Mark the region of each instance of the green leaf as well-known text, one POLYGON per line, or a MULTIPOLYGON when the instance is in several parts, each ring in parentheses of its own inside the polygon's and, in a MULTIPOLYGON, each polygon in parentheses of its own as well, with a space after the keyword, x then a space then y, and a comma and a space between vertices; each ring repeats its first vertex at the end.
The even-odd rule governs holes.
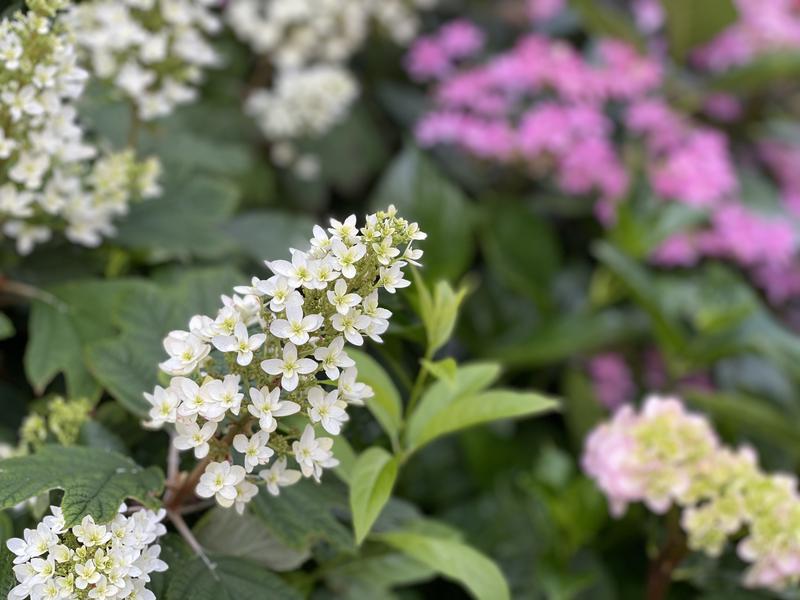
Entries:
POLYGON ((427 420, 421 427, 419 432, 408 438, 408 446, 412 451, 441 436, 477 425, 504 419, 526 417, 556 410, 559 404, 556 400, 533 392, 522 392, 504 389, 496 389, 477 394, 459 397, 427 420))
POLYGON ((745 394, 725 392, 703 392, 695 390, 685 390, 685 396, 690 404, 712 415, 716 421, 735 427, 766 442, 776 443, 793 455, 797 461, 800 457, 800 432, 794 423, 792 418, 761 400, 745 394))
POLYGON ((283 544, 272 536, 259 518, 247 512, 241 515, 235 511, 216 506, 204 515, 192 530, 196 538, 207 551, 214 554, 251 559, 260 565, 276 571, 290 571, 298 568, 311 556, 310 548, 295 549, 283 544))
POLYGON ((488 356, 501 362, 507 367, 524 368, 557 363, 579 354, 592 352, 622 342, 640 337, 649 330, 646 317, 640 313, 615 309, 610 309, 600 312, 583 312, 551 320, 534 329, 526 339, 510 343, 490 346, 487 352, 488 356))
POLYGON ((90 385, 91 377, 83 364, 80 339, 65 309, 39 301, 32 302, 29 326, 29 342, 25 350, 24 363, 26 375, 37 394, 43 393, 47 386, 59 372, 64 372, 69 386, 80 388, 90 385))
POLYGON ((188 173, 171 178, 165 183, 163 194, 160 198, 139 203, 132 207, 129 215, 119 223, 115 242, 127 248, 149 250, 154 260, 159 262, 169 259, 188 259, 192 257, 211 258, 218 257, 236 248, 228 237, 220 231, 223 225, 233 213, 238 201, 238 189, 226 180, 209 176, 188 173))
POLYGON ((788 81, 795 81, 800 74, 800 55, 796 52, 776 52, 756 57, 752 62, 745 65, 734 67, 711 78, 709 88, 714 91, 738 94, 753 93, 764 89, 773 84, 788 81))
POLYGON ((11 337, 15 334, 15 329, 13 324, 10 318, 4 313, 0 313, 0 340, 7 339, 11 337))
POLYGON ((358 372, 358 380, 367 384, 373 389, 374 396, 365 400, 367 407, 393 442, 397 441, 402 422, 402 402, 399 392, 391 379, 382 366, 369 355, 361 351, 349 349, 346 354, 355 361, 358 372))
POLYGON ((415 445, 411 441, 420 438, 428 422, 438 414, 443 411, 460 397, 472 395, 486 389, 496 381, 500 374, 500 365, 493 363, 474 363, 458 367, 454 382, 438 381, 429 387, 422 396, 418 405, 410 417, 407 426, 405 434, 406 446, 411 447, 415 445))
POLYGON ((485 226, 481 228, 481 240, 485 255, 490 267, 513 289, 522 293, 540 303, 546 303, 550 297, 553 279, 560 269, 561 261, 561 252, 553 228, 541 217, 535 214, 515 197, 513 200, 488 204, 483 211, 485 226))
POLYGON ((691 50, 710 41, 727 27, 736 21, 738 15, 733 0, 661 0, 666 14, 667 28, 671 52, 674 58, 679 61, 684 61, 691 50))
POLYGON ((376 535, 377 539, 399 550, 440 573, 445 577, 455 580, 469 590, 473 596, 479 600, 503 600, 510 599, 510 591, 502 573, 495 563, 473 548, 459 541, 431 537, 422 533, 406 531, 394 531, 376 535))
POLYGON ((398 473, 398 463, 395 457, 382 448, 374 447, 362 453, 358 458, 353 469, 350 486, 350 506, 352 514, 356 543, 360 545, 369 533, 372 526, 391 495, 398 473))
POLYGON ((258 494, 251 503, 253 514, 258 517, 277 540, 291 548, 301 550, 319 542, 326 542, 339 552, 352 553, 355 549, 350 531, 333 516, 333 509, 342 507, 346 501, 342 497, 341 501, 328 480, 321 486, 305 480, 283 489, 278 497, 265 493, 258 494))
POLYGON ((327 579, 333 582, 333 589, 349 592, 349 598, 374 598, 381 592, 385 594, 393 587, 416 584, 432 579, 436 575, 435 571, 420 562, 397 551, 390 551, 382 554, 366 556, 340 566, 330 572, 327 579))
POLYGON ((214 569, 210 570, 201 558, 181 562, 171 576, 166 595, 164 600, 235 600, 265 598, 272 600, 302 600, 303 596, 277 576, 265 570, 258 564, 242 558, 234 558, 211 555, 211 559, 214 569))
POLYGON ((226 225, 225 230, 233 243, 237 245, 242 252, 259 263, 264 260, 271 260, 286 255, 288 248, 307 246, 310 233, 314 224, 312 220, 305 216, 276 211, 258 211, 240 214, 226 225))
POLYGON ((48 290, 55 299, 51 304, 39 301, 33 302, 29 324, 29 340, 24 359, 26 374, 37 393, 41 393, 57 374, 65 373, 68 394, 74 397, 96 397, 100 390, 85 361, 85 350, 94 342, 115 335, 116 329, 112 315, 118 302, 136 297, 151 286, 142 280, 122 279, 111 281, 86 279, 74 281, 53 287, 48 290))
POLYGON ((605 37, 612 37, 624 40, 641 49, 645 47, 645 42, 641 34, 626 13, 606 5, 600 0, 570 0, 570 6, 578 12, 586 28, 598 35, 605 37))
POLYGON ((339 462, 338 466, 334 468, 334 471, 341 480, 349 484, 352 477, 352 473, 357 457, 355 452, 345 436, 335 436, 332 450, 334 455, 339 462))
POLYGON ((421 229, 428 233, 428 238, 418 245, 425 251, 424 261, 425 265, 424 273, 427 280, 455 279, 465 272, 471 263, 475 248, 472 221, 467 200, 461 190, 446 178, 415 148, 409 145, 390 165, 370 200, 370 206, 376 210, 384 209, 390 204, 394 204, 405 218, 419 222, 421 229))
POLYGON ((7 598, 10 592, 17 584, 13 571, 13 562, 15 555, 8 550, 5 543, 0 544, 0 598, 7 598))
POLYGON ((419 301, 420 312, 427 335, 427 356, 432 356, 450 339, 458 317, 459 309, 468 291, 466 287, 460 288, 457 292, 445 281, 438 281, 432 295, 424 282, 414 271, 419 301))
POLYGON ((436 378, 449 384, 454 384, 457 375, 458 365, 456 361, 452 358, 448 358, 437 361, 433 361, 425 359, 420 360, 423 367, 436 378))
POLYGON ((675 351, 679 351, 687 345, 686 332, 675 320, 670 318, 669 312, 665 305, 665 301, 647 270, 612 245, 600 242, 595 248, 595 253, 598 258, 615 276, 619 278, 637 302, 649 315, 654 329, 662 344, 675 351))
POLYGON ((135 303, 124 297, 119 298, 110 310, 119 335, 90 345, 87 351, 87 363, 93 374, 118 401, 135 414, 144 415, 149 407, 143 397, 143 392, 150 392, 158 381, 158 364, 166 358, 162 345, 163 338, 173 329, 185 329, 191 316, 195 314, 214 314, 221 305, 219 293, 230 293, 232 287, 245 279, 234 269, 193 269, 169 279, 171 286, 161 288, 151 285, 138 289, 135 303))
POLYGON ((161 470, 156 467, 142 468, 128 458, 114 453, 93 448, 77 447, 46 446, 35 454, 0 461, 0 508, 7 508, 55 488, 65 491, 61 505, 67 528, 75 525, 86 515, 91 515, 100 523, 108 522, 117 514, 120 504, 127 498, 132 498, 153 509, 159 505, 157 498, 163 488, 164 480, 161 470))

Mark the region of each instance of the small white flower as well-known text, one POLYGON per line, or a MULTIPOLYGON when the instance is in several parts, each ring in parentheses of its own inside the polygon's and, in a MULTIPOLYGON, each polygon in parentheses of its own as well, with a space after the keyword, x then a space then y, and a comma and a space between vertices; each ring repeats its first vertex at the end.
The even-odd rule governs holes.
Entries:
POLYGON ((352 404, 357 405, 364 405, 363 400, 371 397, 375 394, 370 386, 361 382, 356 381, 358 371, 354 368, 348 368, 343 371, 338 381, 338 389, 343 399, 352 404))
POLYGON ((360 346, 363 344, 363 338, 360 331, 367 329, 371 322, 370 318, 362 314, 360 310, 352 308, 344 315, 338 313, 332 316, 330 320, 334 329, 342 333, 349 343, 360 346))
POLYGON ((334 458, 331 449, 334 441, 330 438, 316 438, 312 425, 306 425, 300 440, 293 442, 292 451, 304 477, 312 477, 319 483, 323 468, 332 468, 338 465, 339 461, 334 458))
POLYGON ((76 576, 75 581, 75 587, 81 590, 85 590, 90 585, 96 584, 101 579, 101 574, 97 572, 95 564, 93 560, 90 559, 83 564, 79 563, 75 565, 75 572, 76 576))
POLYGON ((283 311, 286 306, 295 304, 300 305, 304 304, 302 295, 289 285, 289 280, 285 277, 279 275, 275 275, 265 281, 261 281, 257 284, 259 289, 264 294, 271 297, 269 305, 270 310, 276 313, 283 311))
POLYGON ((337 261, 343 277, 350 279, 356 276, 357 271, 355 265, 366 253, 366 247, 362 244, 358 243, 352 246, 346 246, 341 240, 334 239, 331 245, 333 254, 337 261))
POLYGON ((400 254, 400 250, 392 245, 392 236, 388 236, 383 238, 380 243, 373 243, 372 248, 376 255, 380 264, 386 266, 390 265, 395 258, 400 254))
POLYGON ((289 286, 295 289, 310 284, 313 280, 313 275, 309 267, 307 254, 296 250, 293 252, 291 262, 285 260, 269 261, 265 261, 266 266, 275 274, 285 277, 289 286))
POLYGON ((302 307, 298 305, 286 306, 285 313, 287 319, 275 319, 270 325, 270 332, 277 337, 283 339, 289 339, 290 342, 296 345, 304 345, 309 339, 309 333, 313 332, 320 328, 324 322, 322 316, 318 314, 311 314, 304 317, 302 307))
POLYGON ((299 412, 302 408, 296 403, 288 400, 280 401, 280 388, 276 387, 270 391, 268 387, 264 387, 259 390, 255 388, 250 388, 250 396, 252 404, 248 408, 250 414, 259 419, 259 426, 266 432, 273 432, 277 427, 277 423, 276 418, 287 416, 299 412))
POLYGON ((343 223, 333 218, 330 220, 331 224, 329 231, 332 234, 347 243, 350 243, 358 237, 357 219, 355 215, 349 215, 343 223))
POLYGON ((295 389, 299 382, 299 375, 306 375, 312 373, 317 369, 317 365, 314 360, 307 358, 297 359, 297 349, 293 343, 287 342, 283 349, 283 359, 268 359, 261 362, 261 368, 267 373, 271 375, 282 375, 281 386, 287 391, 291 391, 295 389))
POLYGON ((339 314, 346 315, 350 309, 358 305, 361 301, 361 298, 357 293, 347 293, 348 286, 344 279, 338 279, 335 284, 333 289, 326 292, 327 298, 331 305, 335 307, 339 314))
POLYGON ((154 394, 144 393, 145 398, 152 406, 149 413, 150 420, 148 424, 154 427, 159 427, 166 423, 175 423, 177 416, 177 408, 179 404, 179 398, 172 389, 165 389, 160 386, 156 386, 153 393, 154 394))
POLYGON ((410 285, 410 281, 404 279, 400 263, 395 263, 394 265, 388 268, 382 267, 380 270, 379 285, 383 286, 389 293, 395 293, 397 289, 408 287, 410 285))
POLYGON ((266 483, 267 488, 270 494, 274 496, 278 496, 280 492, 279 488, 289 486, 294 484, 301 479, 301 474, 299 471, 287 469, 287 459, 282 457, 274 462, 270 469, 261 470, 258 474, 266 483))
POLYGON ((246 325, 241 321, 236 324, 233 336, 218 336, 212 339, 213 345, 219 350, 223 352, 237 352, 237 362, 239 365, 246 366, 252 362, 254 351, 261 347, 266 340, 266 335, 261 333, 250 336, 247 329, 246 325))
POLYGON ((207 357, 210 351, 210 346, 194 335, 185 331, 171 331, 163 342, 164 348, 171 358, 160 364, 160 369, 170 375, 186 375, 196 370, 200 362, 207 357))
POLYGON ((111 539, 111 532, 103 525, 96 524, 91 516, 87 515, 82 520, 80 524, 72 528, 72 532, 80 543, 87 547, 99 546, 103 545, 111 539))
POLYGON ((212 421, 208 421, 201 427, 195 422, 189 422, 177 421, 176 428, 178 434, 175 438, 173 444, 178 450, 182 450, 194 449, 194 454, 196 458, 201 459, 208 455, 210 447, 208 442, 217 430, 217 423, 212 421))
POLYGON ((269 433, 263 430, 256 433, 249 439, 243 434, 237 434, 233 440, 233 446, 236 450, 244 455, 245 470, 250 473, 257 466, 267 464, 275 451, 268 447, 269 433))
POLYGON ((326 393, 321 387, 314 387, 308 390, 308 398, 309 406, 308 413, 312 423, 320 422, 325 430, 332 435, 340 435, 342 424, 349 419, 346 410, 347 404, 339 399, 339 393, 337 389, 326 393))
POLYGON ((241 403, 244 396, 240 391, 240 375, 225 375, 224 380, 212 380, 204 385, 206 394, 212 401, 216 403, 226 412, 230 411, 234 415, 239 415, 241 403))
POLYGON ((234 501, 234 507, 237 513, 241 515, 243 514, 247 504, 258 492, 258 486, 248 481, 244 480, 236 485, 236 497, 234 501))
POLYGON ((197 495, 204 498, 214 497, 218 504, 226 508, 232 506, 238 494, 236 486, 246 478, 246 470, 238 465, 232 465, 226 461, 224 462, 212 462, 206 468, 196 488, 197 495))
POLYGON ((209 393, 208 382, 199 387, 195 381, 185 377, 174 377, 170 383, 170 387, 181 401, 176 411, 179 417, 194 419, 196 414, 208 420, 215 421, 220 420, 224 414, 225 410, 209 393))
POLYGON ((355 363, 344 351, 344 338, 338 335, 328 347, 319 347, 315 349, 314 356, 324 370, 328 378, 335 381, 339 376, 339 368, 355 367, 355 363))

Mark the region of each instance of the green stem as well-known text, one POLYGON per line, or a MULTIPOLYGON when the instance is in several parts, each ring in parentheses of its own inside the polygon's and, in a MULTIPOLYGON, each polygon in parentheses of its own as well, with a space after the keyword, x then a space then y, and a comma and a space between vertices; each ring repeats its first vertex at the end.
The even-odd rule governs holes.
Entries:
MULTIPOLYGON (((410 417, 417 405, 424 389, 428 374, 427 368, 423 366, 419 370, 410 395, 406 413, 406 418, 410 417)), ((429 348, 425 353, 424 360, 432 360, 432 353, 429 348)))

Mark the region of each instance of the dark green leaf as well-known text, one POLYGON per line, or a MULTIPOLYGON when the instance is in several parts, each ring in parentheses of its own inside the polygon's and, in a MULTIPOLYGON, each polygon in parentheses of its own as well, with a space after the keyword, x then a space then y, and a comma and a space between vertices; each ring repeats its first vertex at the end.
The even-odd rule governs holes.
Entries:
POLYGON ((142 468, 126 457, 110 452, 92 448, 76 447, 46 446, 35 454, 0 461, 0 508, 8 508, 35 496, 56 488, 64 491, 62 506, 67 528, 75 525, 86 515, 91 515, 100 523, 108 522, 117 514, 120 504, 127 498, 133 498, 150 507, 158 507, 157 497, 164 485, 163 473, 156 467, 142 468))
POLYGON ((279 577, 265 570, 257 564, 241 558, 232 558, 220 556, 210 556, 213 567, 212 571, 201 558, 181 562, 171 575, 166 595, 164 600, 235 600, 267 598, 271 600, 302 600, 302 595, 287 584, 279 577))
POLYGON ((419 222, 421 229, 428 234, 428 239, 418 244, 424 251, 425 277, 430 281, 441 279, 455 280, 467 269, 474 253, 474 243, 469 205, 463 193, 440 173, 420 152, 409 146, 397 157, 387 170, 370 200, 370 206, 376 210, 384 209, 390 204, 394 204, 405 218, 419 222))

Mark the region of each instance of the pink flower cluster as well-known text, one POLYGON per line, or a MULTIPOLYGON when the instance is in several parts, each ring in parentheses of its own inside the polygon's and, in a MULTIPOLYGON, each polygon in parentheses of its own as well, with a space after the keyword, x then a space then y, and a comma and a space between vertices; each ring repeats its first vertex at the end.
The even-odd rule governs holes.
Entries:
POLYGON ((800 7, 795 0, 736 0, 739 17, 737 21, 696 53, 697 63, 702 67, 712 71, 720 71, 748 63, 759 56, 770 52, 800 48, 800 7))
POLYGON ((621 41, 604 40, 599 44, 596 63, 590 62, 568 44, 535 34, 526 35, 509 51, 496 54, 483 61, 453 69, 453 63, 430 51, 431 44, 453 25, 444 27, 439 34, 419 40, 411 49, 407 63, 412 76, 437 79, 433 94, 434 108, 417 124, 416 135, 421 145, 428 147, 443 144, 455 146, 480 159, 505 165, 522 165, 532 173, 540 173, 543 167, 553 173, 557 184, 566 194, 581 195, 596 191, 608 202, 620 198, 628 187, 628 176, 613 143, 614 123, 605 113, 609 102, 630 101, 646 94, 661 85, 661 66, 621 41))
POLYGON ((461 19, 450 22, 435 34, 421 37, 417 39, 408 54, 406 61, 406 68, 411 76, 418 81, 425 81, 442 78, 453 70, 458 62, 471 57, 482 50, 485 42, 484 34, 479 28, 469 21, 461 19))
POLYGON ((630 405, 624 406, 609 420, 596 427, 587 438, 582 463, 584 469, 608 498, 612 515, 621 516, 630 503, 642 502, 652 511, 661 515, 674 506, 681 510, 681 526, 687 533, 688 548, 718 557, 730 541, 737 541, 737 555, 749 565, 744 577, 744 585, 782 590, 800 582, 800 496, 794 476, 764 473, 759 467, 756 453, 752 448, 744 447, 737 450, 723 446, 706 417, 688 412, 678 398, 650 396, 638 412, 630 405))
POLYGON ((691 486, 692 466, 718 447, 719 441, 705 418, 687 413, 679 400, 671 397, 649 396, 639 414, 632 405, 626 405, 616 412, 611 420, 600 425, 587 436, 582 462, 583 468, 608 498, 612 515, 622 516, 630 503, 644 502, 652 512, 663 513, 691 486), (653 430, 654 425, 661 431, 658 435, 653 430), (664 451, 668 445, 672 452, 664 451))

